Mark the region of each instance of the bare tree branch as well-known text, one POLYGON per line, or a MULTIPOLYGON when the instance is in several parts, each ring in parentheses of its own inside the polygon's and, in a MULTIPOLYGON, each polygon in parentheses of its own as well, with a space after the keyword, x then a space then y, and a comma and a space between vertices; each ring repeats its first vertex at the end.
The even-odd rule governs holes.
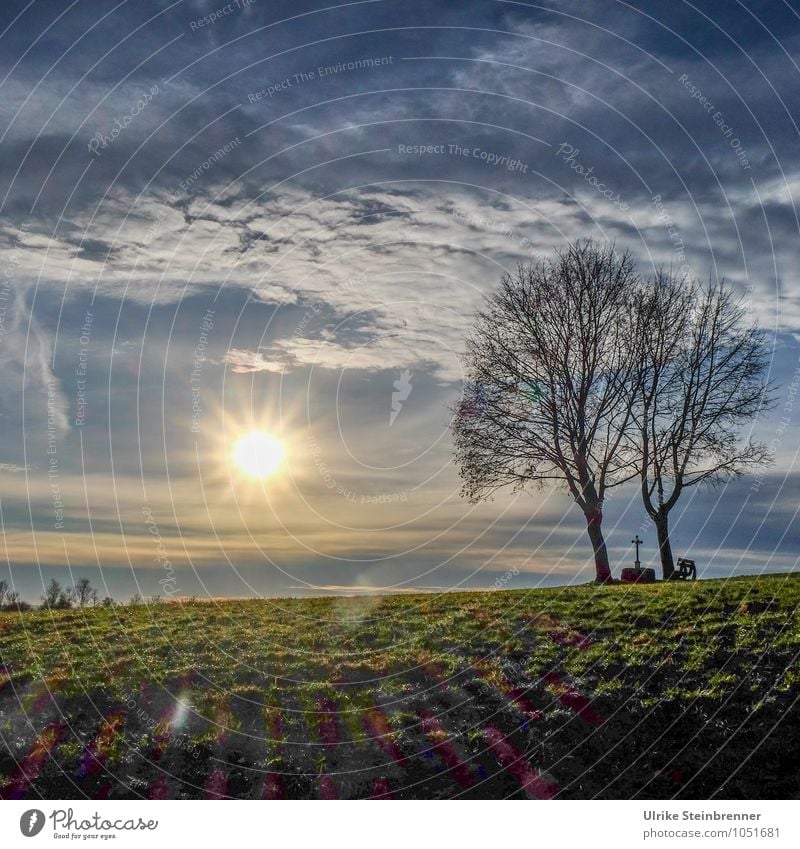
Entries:
POLYGON ((517 269, 516 275, 503 277, 498 290, 478 315, 473 333, 467 342, 464 363, 468 380, 462 400, 455 410, 453 429, 464 494, 474 501, 487 497, 506 485, 519 489, 561 481, 585 515, 594 551, 598 581, 611 577, 601 527, 603 502, 607 490, 638 475, 636 425, 629 386, 639 379, 640 357, 635 350, 638 282, 630 254, 590 241, 579 241, 549 260, 517 269))
POLYGON ((664 578, 669 578, 674 568, 668 530, 668 516, 686 487, 704 484, 717 485, 769 461, 766 447, 751 440, 741 443, 739 430, 771 404, 773 386, 764 379, 768 363, 762 330, 747 322, 743 306, 729 287, 722 283, 704 286, 660 272, 641 292, 637 303, 645 336, 640 383, 634 385, 634 410, 639 431, 641 494, 646 511, 656 524, 664 578))

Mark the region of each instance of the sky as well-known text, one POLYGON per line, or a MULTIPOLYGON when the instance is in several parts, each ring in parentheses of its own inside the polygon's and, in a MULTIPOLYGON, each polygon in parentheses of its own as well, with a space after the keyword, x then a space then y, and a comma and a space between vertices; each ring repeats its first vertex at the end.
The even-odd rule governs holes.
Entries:
MULTIPOLYGON (((792 570, 797 562, 800 311, 797 190, 800 185, 800 3, 790 0, 703 2, 366 0, 362 2, 146 0, 4 0, 0 14, 0 430, 0 576, 32 601, 53 576, 66 585, 85 574, 105 596, 269 596, 557 585, 591 580, 595 567, 581 513, 559 489, 503 493, 480 505, 462 499, 448 423, 462 390, 461 354, 474 314, 505 272, 583 236, 612 241, 633 251, 643 275, 663 266, 703 280, 727 278, 767 334, 778 405, 751 428, 775 455, 772 467, 716 490, 687 490, 672 515, 673 551, 694 557, 703 577, 792 570), (232 459, 237 440, 254 429, 277 435, 288 451, 280 473, 258 481, 242 474, 232 459)), ((632 487, 622 487, 606 501, 605 526, 614 571, 633 562, 631 539, 640 534, 645 565, 656 554, 655 534, 632 487)))

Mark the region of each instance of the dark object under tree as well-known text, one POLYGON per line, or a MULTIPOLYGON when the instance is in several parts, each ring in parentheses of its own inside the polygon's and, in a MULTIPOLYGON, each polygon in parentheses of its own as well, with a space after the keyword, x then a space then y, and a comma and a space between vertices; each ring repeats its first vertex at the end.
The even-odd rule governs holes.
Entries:
POLYGON ((670 579, 689 580, 696 580, 697 574, 695 561, 687 558, 679 558, 677 562, 678 569, 672 572, 670 579))

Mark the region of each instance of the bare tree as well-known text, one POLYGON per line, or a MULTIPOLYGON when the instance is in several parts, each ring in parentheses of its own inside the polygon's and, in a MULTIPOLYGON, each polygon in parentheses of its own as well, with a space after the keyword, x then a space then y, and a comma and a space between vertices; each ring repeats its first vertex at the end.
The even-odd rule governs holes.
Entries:
POLYGON ((0 580, 0 609, 6 604, 9 591, 9 586, 7 580, 0 580))
POLYGON ((741 428, 756 417, 770 402, 771 388, 765 377, 768 361, 763 332, 747 321, 743 304, 723 282, 704 287, 661 272, 643 292, 639 304, 644 328, 641 381, 635 385, 635 411, 641 446, 640 480, 644 508, 655 524, 664 579, 669 579, 675 569, 669 535, 669 515, 685 488, 701 484, 716 485, 770 460, 767 447, 739 436, 741 428))
POLYGON ((90 579, 84 577, 79 579, 73 588, 76 602, 79 607, 84 607, 89 605, 93 598, 96 600, 97 594, 95 590, 91 587, 90 579))
POLYGON ((42 598, 42 607, 52 609, 58 608, 60 601, 64 595, 64 591, 62 586, 56 579, 52 579, 48 585, 42 598))
POLYGON ((630 385, 638 379, 639 359, 631 350, 639 334, 634 325, 639 315, 634 307, 638 283, 631 254, 589 241, 578 241, 551 259, 518 269, 514 276, 504 275, 498 290, 477 317, 475 329, 467 343, 464 365, 468 380, 463 399, 454 412, 453 431, 464 494, 474 501, 490 496, 501 487, 523 488, 555 482, 565 485, 585 517, 594 555, 597 581, 607 581, 611 577, 606 546, 602 531, 603 503, 607 490, 637 476, 635 432, 630 400, 630 385))
POLYGON ((3 604, 4 609, 9 610, 25 611, 30 610, 31 606, 28 602, 22 600, 20 593, 16 591, 7 593, 4 606, 3 604))

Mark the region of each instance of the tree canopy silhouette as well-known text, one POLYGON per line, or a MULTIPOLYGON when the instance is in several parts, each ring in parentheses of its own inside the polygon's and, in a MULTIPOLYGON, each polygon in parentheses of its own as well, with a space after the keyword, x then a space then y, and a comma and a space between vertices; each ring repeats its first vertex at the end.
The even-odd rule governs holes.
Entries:
POLYGON ((747 320, 744 304, 724 282, 705 286, 661 272, 642 292, 639 307, 642 315, 641 380, 633 386, 632 403, 640 436, 640 480, 643 505, 656 527, 663 577, 669 580, 675 568, 669 536, 669 515, 685 488, 701 484, 716 485, 771 461, 767 447, 751 438, 740 439, 740 430, 771 403, 771 387, 765 376, 769 360, 762 331, 747 320))
POLYGON ((639 283, 630 253, 584 239, 546 259, 503 276, 498 290, 479 313, 467 344, 464 363, 467 380, 462 401, 454 411, 453 433, 464 494, 473 500, 489 497, 501 487, 523 488, 557 483, 565 486, 584 515, 594 554, 596 580, 605 582, 612 577, 602 527, 603 503, 607 490, 634 478, 638 472, 630 388, 639 378, 639 361, 631 355, 631 344, 637 337, 638 314, 634 308, 639 283))
POLYGON ((765 378, 768 362, 764 333, 747 321, 744 305, 724 282, 705 286, 660 271, 645 282, 638 277, 630 252, 582 239, 549 258, 506 275, 478 315, 464 355, 465 391, 453 417, 454 443, 465 495, 474 501, 490 497, 497 489, 562 484, 584 514, 594 554, 596 580, 607 581, 611 575, 602 525, 604 501, 608 490, 638 477, 644 508, 655 524, 664 579, 675 571, 669 535, 669 514, 687 486, 718 484, 769 461, 768 448, 750 438, 740 439, 740 429, 770 404, 771 386, 765 378))

